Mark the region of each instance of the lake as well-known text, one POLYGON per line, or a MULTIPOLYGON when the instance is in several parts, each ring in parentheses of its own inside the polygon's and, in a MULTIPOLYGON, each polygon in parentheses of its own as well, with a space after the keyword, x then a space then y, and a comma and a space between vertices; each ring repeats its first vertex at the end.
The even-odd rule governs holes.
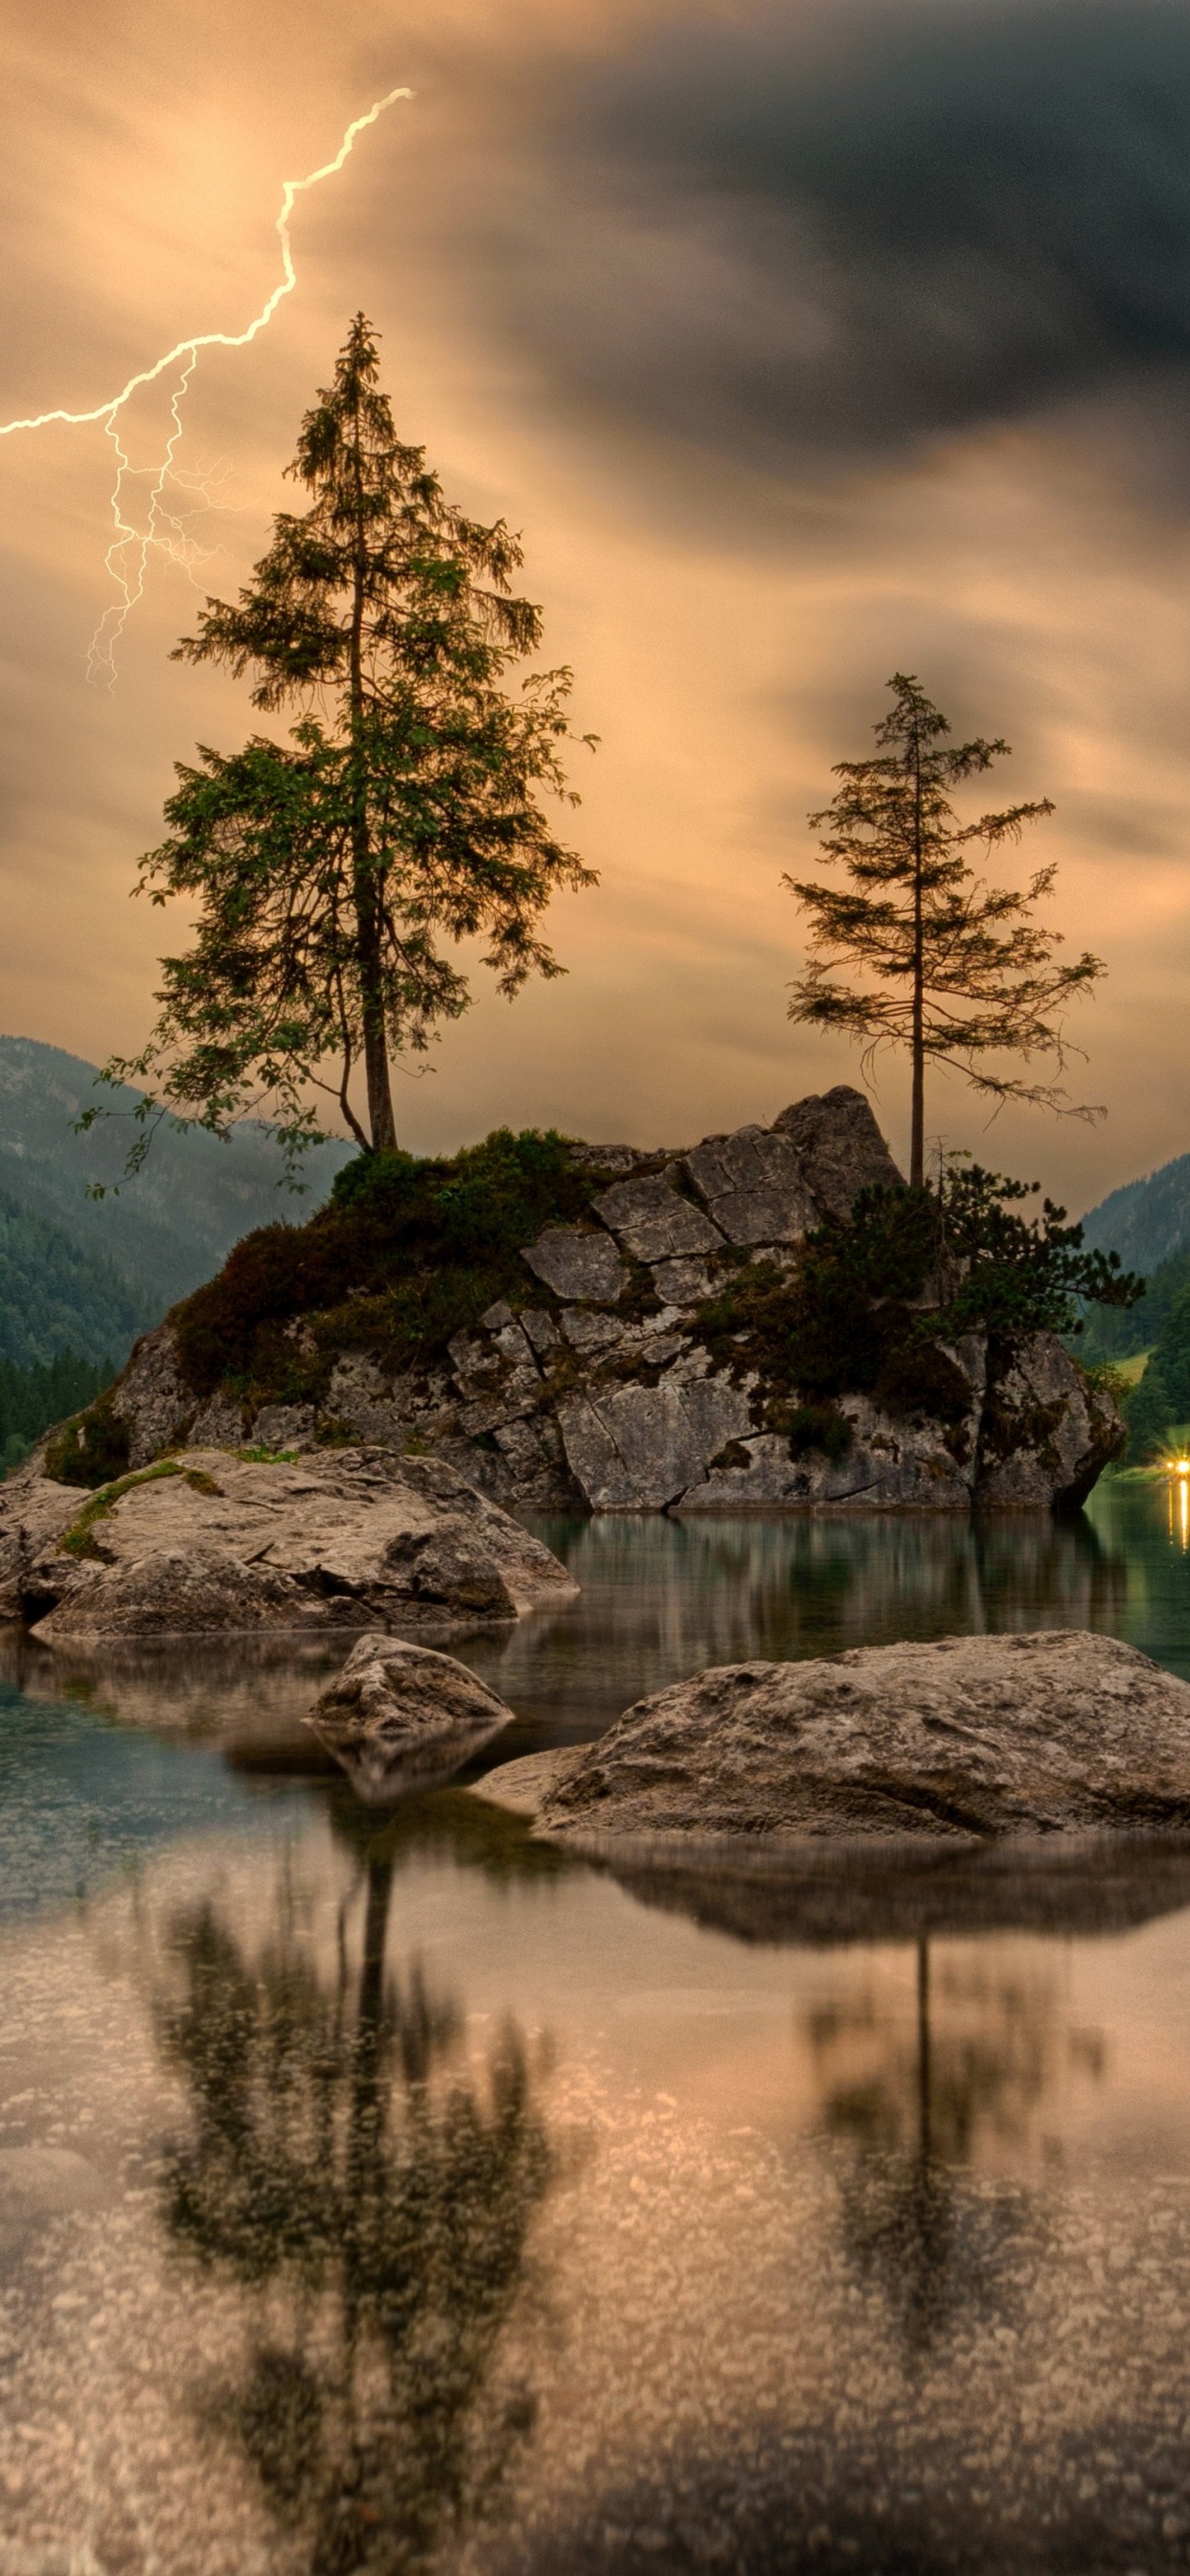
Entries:
MULTIPOLYGON (((340 1652, 216 1648, 89 1669, 9 1639, 0 1686, 0 2576, 387 2576, 422 2567, 468 2576, 715 2569, 934 2576, 934 2571, 1160 2571, 1190 2567, 1190 1861, 1142 1852, 993 1873, 932 1858, 912 1869, 601 1866, 554 1852, 458 1783, 381 1810, 360 1805, 300 1721, 340 1652)), ((1116 1482, 1075 1521, 902 1519, 540 1522, 584 1588, 575 1603, 459 1649, 518 1711, 485 1760, 591 1737, 632 1700, 706 1664, 981 1629, 1098 1627, 1190 1678, 1190 1510, 1177 1490, 1116 1482)))

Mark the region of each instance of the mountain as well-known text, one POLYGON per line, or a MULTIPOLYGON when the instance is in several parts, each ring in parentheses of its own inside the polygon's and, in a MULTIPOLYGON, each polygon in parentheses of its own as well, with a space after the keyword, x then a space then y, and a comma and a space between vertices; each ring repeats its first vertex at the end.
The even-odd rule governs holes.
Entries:
POLYGON ((1101 1307, 1090 1308, 1076 1351, 1085 1362, 1122 1360, 1151 1347, 1159 1339, 1173 1303, 1190 1281, 1190 1153, 1176 1158, 1153 1173, 1113 1191, 1081 1220, 1085 1243, 1091 1248, 1118 1252, 1125 1269, 1143 1272, 1148 1286, 1140 1302, 1127 1312, 1101 1307))
POLYGON ((1084 1239, 1088 1247, 1117 1251, 1125 1267, 1149 1274, 1190 1244, 1190 1154, 1182 1155, 1149 1175, 1115 1190, 1082 1219, 1084 1239))
POLYGON ((236 1240, 263 1224, 304 1219, 327 1197, 332 1179, 355 1149, 332 1141, 306 1157, 307 1193, 296 1199, 283 1188, 280 1149, 259 1124, 241 1126, 226 1144, 202 1131, 159 1127, 142 1171, 131 1181, 122 1177, 138 1095, 133 1089, 94 1091, 96 1068, 62 1051, 21 1037, 0 1037, 0 1356, 23 1367, 45 1363, 67 1346, 83 1358, 122 1360, 136 1335, 219 1269, 236 1240), (81 1137, 72 1130, 81 1111, 96 1100, 118 1113, 81 1137), (109 1195, 97 1201, 86 1196, 88 1182, 103 1184, 109 1195))

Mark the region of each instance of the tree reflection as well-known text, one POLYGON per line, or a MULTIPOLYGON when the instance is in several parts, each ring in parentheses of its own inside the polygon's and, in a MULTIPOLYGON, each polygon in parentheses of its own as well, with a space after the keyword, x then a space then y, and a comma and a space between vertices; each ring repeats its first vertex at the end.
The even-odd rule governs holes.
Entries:
MULTIPOLYGON (((1039 2108, 1057 2089, 1063 2048, 1056 1992, 1050 1977, 951 1971, 942 1992, 951 2017, 939 2030, 934 1965, 927 1937, 917 1943, 913 2038, 907 2045, 904 2027, 878 2018, 871 1998, 812 2016, 807 2030, 824 2085, 823 2112, 827 2132, 858 2150, 840 2178, 844 2243, 862 2275, 879 2280, 911 2350, 924 2350, 961 2315, 1004 2311, 1012 2292, 1000 2274, 999 2254, 1021 2240, 1022 2192, 1010 2185, 978 2194, 963 2176, 984 2132, 1002 2144, 1027 2140, 1039 2108)), ((1094 2080, 1102 2070, 1102 2050, 1094 2033, 1065 2033, 1066 2059, 1094 2080)))
POLYGON ((366 1909, 358 1974, 351 1973, 344 1908, 338 1979, 322 1982, 287 1916, 262 1959, 250 1961, 209 1900, 179 1922, 174 1939, 183 1992, 160 2005, 162 2045, 189 2088, 193 2133, 169 2152, 165 2188, 169 2229, 209 2269, 239 2284, 250 2302, 247 2362, 209 2401, 215 2422, 244 2448, 275 2514, 308 2537, 311 2576, 388 2575, 423 2562, 445 2532, 483 2512, 533 2420, 534 2396, 504 2355, 505 2331, 524 2284, 530 2225, 551 2177, 551 2159, 525 2049, 508 2024, 477 2080, 449 2067, 461 2041, 461 2017, 453 2001, 434 1996, 415 1967, 402 1984, 386 1974, 385 1949, 393 1861, 373 1856, 366 1869, 366 1909))

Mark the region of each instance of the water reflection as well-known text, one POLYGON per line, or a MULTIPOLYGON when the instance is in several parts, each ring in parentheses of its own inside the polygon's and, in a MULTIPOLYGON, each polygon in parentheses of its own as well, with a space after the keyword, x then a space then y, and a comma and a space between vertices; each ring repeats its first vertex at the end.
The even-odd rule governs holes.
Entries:
POLYGON ((248 2316, 240 2364, 200 2395, 206 2422, 242 2449, 278 2522, 299 2532, 312 2576, 395 2571, 422 2563, 444 2536, 484 2514, 533 2422, 536 2402, 527 2379, 501 2357, 505 2331, 524 2290, 530 2227, 551 2179, 551 2157, 526 2046, 509 2019, 481 2069, 459 2064, 464 2022, 454 1998, 431 1987, 415 1964, 398 1980, 385 1967, 394 1859, 374 1851, 339 1915, 337 1976, 323 1980, 303 1939, 298 1910, 283 1900, 263 1954, 250 1958, 210 1895, 176 1921, 171 1947, 177 1988, 158 2001, 160 2044, 190 2096, 191 2132, 168 2152, 164 2209, 171 2237, 203 2270, 238 2284, 248 2316), (357 1967, 350 1963, 352 1915, 363 1909, 357 1967))
POLYGON ((1065 2076, 1075 2067, 1094 2085, 1105 2073, 1106 2047, 1100 2031, 1071 2029, 1052 1958, 941 1957, 924 1937, 915 1952, 915 2007, 911 2026, 879 2009, 872 1988, 809 2013, 804 2024, 821 2093, 821 2121, 826 2137, 849 2142, 855 2153, 842 2169, 839 2210, 843 2240, 862 2279, 877 2281, 910 2349, 919 2352, 962 2318, 968 2332, 975 2318, 1007 2314, 1012 2294, 1000 2260, 1017 2241, 1028 2200, 1017 2191, 1004 2194, 1001 2205, 970 2199, 961 2174, 981 2146, 991 2145, 996 2163, 1032 2142, 1039 2112, 1057 2110, 1065 2076))
POLYGON ((1086 1836, 1029 1849, 1009 1841, 987 1846, 922 1845, 885 1853, 827 1842, 767 1853, 735 1845, 693 1847, 636 1842, 614 1860, 601 1853, 594 1862, 642 1903, 752 1944, 822 1947, 1008 1931, 1091 1936, 1126 1930, 1190 1906, 1190 1845, 1180 1836, 1086 1836))
MULTIPOLYGON (((1040 1627, 1086 1627, 1121 1632, 1130 1598, 1130 1554, 1117 1538, 1102 1538, 1090 1519, 1016 1513, 980 1524, 940 1513, 866 1516, 850 1520, 808 1516, 690 1521, 610 1517, 534 1523, 583 1588, 577 1601, 542 1627, 532 1620, 500 1639, 472 1639, 459 1649, 535 1730, 548 1720, 551 1741, 573 1741, 600 1730, 632 1701, 702 1667, 758 1657, 792 1659, 910 1638, 1040 1627)), ((505 1737, 498 1759, 524 1748, 505 1737)))

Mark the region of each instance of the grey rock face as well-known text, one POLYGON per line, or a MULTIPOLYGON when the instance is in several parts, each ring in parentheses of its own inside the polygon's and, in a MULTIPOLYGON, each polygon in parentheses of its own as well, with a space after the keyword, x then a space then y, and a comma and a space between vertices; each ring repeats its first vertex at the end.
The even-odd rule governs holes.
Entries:
POLYGON ((672 1304, 680 1310, 693 1306, 713 1294, 714 1276, 705 1261, 689 1257, 660 1262, 653 1266, 653 1278, 657 1293, 665 1304, 672 1304))
POLYGON ((561 1298, 593 1303, 611 1304, 619 1298, 628 1274, 608 1236, 575 1228, 558 1227, 548 1229, 522 1256, 531 1270, 561 1298))
POLYGON ((734 1435, 734 1453, 715 1462, 706 1478, 684 1495, 676 1507, 682 1514, 723 1510, 761 1510, 795 1506, 885 1509, 893 1507, 969 1511, 975 1490, 986 1371, 986 1341, 983 1335, 967 1335, 947 1352, 971 1388, 969 1410, 962 1421, 945 1424, 917 1415, 897 1417, 881 1412, 866 1396, 844 1397, 839 1408, 852 1426, 852 1443, 844 1457, 836 1461, 813 1449, 795 1457, 788 1439, 778 1434, 734 1435))
POLYGON ((610 1316, 582 1309, 565 1313, 562 1319, 562 1335, 572 1348, 585 1355, 604 1350, 622 1341, 624 1328, 610 1316))
POLYGON ((316 1419, 315 1408, 310 1404, 271 1404, 260 1408, 253 1420, 250 1444, 271 1449, 300 1448, 311 1440, 314 1434, 316 1419))
POLYGON ((774 1128, 794 1145, 808 1186, 822 1213, 846 1217, 860 1188, 871 1186, 892 1187, 903 1181, 865 1097, 852 1087, 840 1085, 824 1095, 810 1097, 787 1108, 774 1120, 774 1128))
POLYGON ((145 1336, 137 1344, 113 1397, 113 1412, 129 1427, 129 1467, 134 1470, 147 1465, 183 1433, 199 1409, 178 1368, 174 1335, 167 1321, 145 1336))
POLYGON ((560 1346, 561 1335, 552 1315, 546 1310, 528 1309, 521 1314, 521 1324, 539 1360, 560 1346))
POLYGON ((683 1198, 664 1175, 643 1176, 615 1184, 594 1200, 594 1209, 606 1226, 624 1239, 630 1251, 641 1261, 656 1261, 719 1249, 724 1241, 719 1229, 688 1200, 683 1198))
POLYGON ((1045 1504, 1072 1507, 1083 1501, 1106 1464, 1123 1452, 1127 1432, 1110 1398, 1091 1389, 1057 1336, 1041 1333, 992 1354, 986 1403, 983 1410, 975 1494, 978 1503, 988 1508, 1045 1504))
MULTIPOLYGON (((1089 1632, 955 1637, 935 1643, 859 1649, 817 1662, 733 1665, 707 1671, 629 1708, 603 1738, 538 1781, 534 1795, 540 1831, 563 1839, 746 1836, 754 1839, 899 1836, 938 1842, 1075 1831, 1190 1831, 1190 1686, 1116 1640, 1089 1632)), ((511 1764, 507 1787, 526 1799, 520 1764, 511 1764)), ((487 1779, 484 1794, 500 1797, 503 1774, 487 1779)))
POLYGON ((513 1712, 478 1676, 454 1657, 382 1634, 368 1633, 357 1641, 340 1673, 323 1690, 307 1723, 346 1770, 358 1794, 369 1800, 389 1799, 404 1789, 446 1777, 512 1720, 513 1712))
POLYGON ((344 1353, 336 1362, 327 1392, 326 1411, 338 1423, 345 1424, 360 1444, 401 1447, 404 1426, 401 1407, 372 1357, 359 1351, 344 1353))
POLYGON ((597 1510, 661 1510, 701 1474, 703 1462, 676 1390, 666 1387, 623 1386, 592 1399, 581 1396, 560 1406, 559 1422, 569 1466, 590 1505, 597 1510))
POLYGON ((632 1384, 563 1404, 558 1417, 571 1470, 594 1508, 601 1510, 659 1510, 702 1480, 708 1460, 749 1425, 748 1397, 724 1380, 704 1380, 680 1387, 663 1381, 653 1388, 632 1384))
POLYGON ((45 1642, 273 1628, 303 1632, 379 1625, 413 1634, 511 1620, 545 1602, 571 1599, 577 1587, 549 1551, 439 1459, 398 1459, 384 1450, 334 1450, 291 1464, 242 1461, 217 1451, 187 1453, 185 1468, 130 1486, 90 1528, 96 1556, 62 1553, 59 1543, 89 1499, 76 1489, 52 1486, 23 1505, 0 1488, 0 1564, 7 1556, 9 1613, 23 1611, 45 1642), (42 1535, 38 1551, 29 1549, 29 1525, 36 1511, 42 1535))
POLYGON ((191 1446, 236 1448, 247 1443, 247 1429, 244 1419, 244 1408, 238 1399, 217 1393, 203 1407, 190 1428, 187 1441, 191 1446))
POLYGON ((729 1241, 746 1246, 798 1242, 819 1220, 819 1212, 809 1188, 796 1147, 781 1134, 750 1125, 726 1137, 707 1140, 684 1159, 686 1172, 707 1204, 711 1217, 729 1241))

